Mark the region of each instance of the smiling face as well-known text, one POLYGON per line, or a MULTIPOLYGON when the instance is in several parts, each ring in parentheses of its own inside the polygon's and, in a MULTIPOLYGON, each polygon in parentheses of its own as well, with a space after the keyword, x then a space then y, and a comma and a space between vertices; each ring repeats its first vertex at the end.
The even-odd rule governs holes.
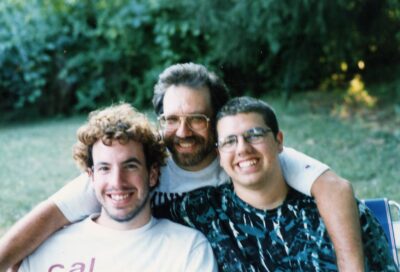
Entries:
MULTIPOLYGON (((208 123, 208 128, 199 131, 195 131, 189 128, 186 122, 181 122, 179 126, 176 130, 163 132, 165 142, 175 162, 184 169, 192 171, 200 170, 209 165, 215 159, 216 155, 214 144, 214 135, 211 128, 212 124, 208 123)), ((210 99, 210 95, 208 89, 193 89, 181 85, 177 86, 173 85, 168 88, 164 97, 164 115, 169 116, 173 115, 178 116, 190 114, 203 114, 209 117, 212 115, 212 111, 210 99)))
POLYGON ((275 138, 272 132, 266 133, 264 139, 251 144, 245 141, 241 135, 246 132, 254 128, 268 128, 264 121, 263 117, 257 113, 238 113, 240 114, 226 116, 220 119, 217 124, 218 137, 219 141, 223 140, 232 135, 236 135, 238 140, 236 148, 230 152, 220 151, 220 164, 232 179, 237 192, 243 189, 248 190, 256 190, 265 189, 267 185, 271 189, 272 184, 281 180, 281 173, 278 156, 282 149, 282 143, 283 137, 280 131, 275 138))
POLYGON ((150 220, 151 212, 149 199, 150 187, 155 186, 157 182, 158 174, 156 167, 147 168, 142 144, 138 142, 131 140, 125 144, 121 144, 117 141, 112 141, 112 145, 107 146, 100 140, 94 144, 92 149, 93 163, 93 170, 89 170, 89 175, 92 179, 97 199, 102 204, 102 211, 97 223, 114 228, 122 229, 139 227, 145 224, 150 220))

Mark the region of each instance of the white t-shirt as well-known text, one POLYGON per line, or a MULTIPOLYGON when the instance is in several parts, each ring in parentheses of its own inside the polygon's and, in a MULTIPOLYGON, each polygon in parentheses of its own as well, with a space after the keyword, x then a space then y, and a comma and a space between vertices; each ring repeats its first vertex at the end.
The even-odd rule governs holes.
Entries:
MULTIPOLYGON (((166 166, 161 168, 160 186, 155 189, 156 198, 169 197, 168 195, 178 194, 207 186, 217 186, 230 181, 229 177, 220 166, 218 158, 213 161, 209 166, 199 171, 187 171, 176 165, 172 158, 168 158, 166 166)), ((69 221, 74 222, 82 219, 90 214, 101 211, 91 184, 88 180, 86 173, 82 175, 70 182, 51 197, 51 198, 69 221)), ((311 187, 315 180, 330 167, 306 155, 291 148, 285 147, 279 156, 280 162, 284 177, 288 184, 295 189, 307 195, 311 196, 311 187)))
POLYGON ((212 163, 205 168, 201 170, 197 171, 188 171, 181 168, 173 161, 172 157, 168 157, 167 162, 165 166, 161 168, 161 173, 159 185, 156 189, 156 192, 177 193, 182 193, 194 190, 202 187, 211 186, 215 187, 223 184, 229 181, 229 177, 219 164, 219 160, 215 159, 212 163))
POLYGON ((19 272, 55 271, 71 271, 108 272, 112 271, 125 272, 139 271, 158 272, 185 271, 189 272, 198 271, 217 271, 217 265, 210 245, 204 235, 193 229, 177 224, 165 219, 158 219, 152 218, 149 223, 139 229, 120 231, 101 226, 93 221, 95 215, 82 221, 64 228, 54 234, 29 256, 25 258, 20 267, 19 272))

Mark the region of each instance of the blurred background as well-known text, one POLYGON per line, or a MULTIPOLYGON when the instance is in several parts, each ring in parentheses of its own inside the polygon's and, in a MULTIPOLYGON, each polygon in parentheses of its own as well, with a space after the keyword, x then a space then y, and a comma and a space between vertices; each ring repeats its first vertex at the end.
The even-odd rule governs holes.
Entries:
POLYGON ((357 198, 387 197, 400 202, 400 0, 342 0, 330 1, 308 0, 289 1, 285 0, 204 0, 200 1, 182 0, 1 0, 0 5, 0 174, 0 235, 29 210, 79 173, 71 158, 71 148, 75 140, 75 132, 91 110, 123 100, 153 116, 151 102, 153 87, 160 72, 170 65, 180 62, 194 62, 203 64, 223 78, 234 95, 249 95, 263 98, 275 107, 285 136, 285 143, 330 165, 332 169, 352 182, 357 198))

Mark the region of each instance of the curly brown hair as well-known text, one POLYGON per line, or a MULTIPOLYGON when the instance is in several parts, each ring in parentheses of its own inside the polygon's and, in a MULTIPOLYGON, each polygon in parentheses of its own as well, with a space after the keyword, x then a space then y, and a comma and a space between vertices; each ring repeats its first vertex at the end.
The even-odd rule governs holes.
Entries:
POLYGON ((155 128, 150 122, 146 116, 138 111, 130 105, 126 103, 121 103, 106 108, 91 112, 88 118, 88 122, 79 128, 77 132, 77 136, 78 140, 74 146, 73 151, 73 157, 79 167, 84 171, 93 166, 92 151, 93 144, 100 140, 106 145, 111 145, 113 140, 118 140, 122 145, 132 140, 143 144, 143 149, 146 160, 146 165, 148 169, 154 165, 159 166, 164 165, 167 155, 165 147, 155 128))

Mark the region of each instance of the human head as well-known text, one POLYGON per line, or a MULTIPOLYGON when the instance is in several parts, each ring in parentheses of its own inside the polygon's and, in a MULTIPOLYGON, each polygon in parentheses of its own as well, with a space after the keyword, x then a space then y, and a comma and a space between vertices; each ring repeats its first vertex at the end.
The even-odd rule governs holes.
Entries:
POLYGON ((229 116, 236 115, 240 113, 256 113, 260 114, 263 118, 266 126, 267 125, 272 131, 275 138, 279 131, 279 127, 275 112, 269 104, 261 100, 245 96, 237 97, 230 100, 223 106, 217 114, 216 118, 216 122, 217 122, 224 117, 229 116))
POLYGON ((215 74, 202 65, 193 63, 184 63, 180 64, 176 64, 168 67, 160 74, 157 82, 154 88, 154 93, 152 101, 153 102, 153 106, 157 115, 164 113, 164 96, 170 86, 185 86, 191 89, 196 90, 204 88, 209 89, 211 108, 213 112, 211 119, 214 120, 216 114, 223 105, 227 102, 230 97, 229 91, 224 82, 215 74))
POLYGON ((162 132, 166 144, 175 162, 182 168, 187 170, 196 171, 202 169, 212 162, 216 156, 214 145, 215 141, 215 115, 218 110, 229 98, 229 93, 224 83, 215 74, 210 72, 202 65, 190 63, 172 65, 159 75, 159 79, 154 89, 153 103, 155 110, 158 115, 164 114, 164 117, 180 117, 179 128, 172 130, 165 129, 162 132), (203 130, 199 131, 192 130, 187 123, 187 116, 192 114, 202 114, 207 116, 210 120, 207 128, 203 130))
POLYGON ((219 141, 222 145, 228 143, 233 143, 233 149, 219 148, 220 152, 220 164, 232 179, 237 194, 244 200, 250 203, 251 195, 246 192, 257 190, 273 189, 280 193, 284 193, 285 189, 283 178, 279 162, 278 156, 283 147, 283 134, 279 130, 277 119, 271 107, 263 101, 248 97, 239 97, 231 100, 225 105, 221 109, 217 115, 217 129, 219 141))
POLYGON ((146 167, 149 168, 154 165, 158 167, 164 165, 166 156, 165 148, 160 140, 156 130, 151 124, 147 117, 126 103, 122 103, 99 110, 94 111, 89 114, 88 122, 79 128, 77 132, 77 136, 78 140, 74 147, 73 153, 73 157, 79 168, 85 171, 93 167, 92 147, 96 142, 100 140, 106 145, 110 145, 114 139, 122 143, 126 143, 131 140, 142 143, 146 159, 146 167))
POLYGON ((80 167, 88 172, 90 179, 92 180, 97 199, 102 204, 102 211, 97 222, 108 227, 122 229, 140 227, 150 220, 151 212, 149 198, 151 189, 157 185, 159 168, 164 162, 166 155, 165 149, 158 138, 157 133, 145 116, 127 104, 121 104, 90 113, 88 122, 77 131, 78 141, 74 147, 74 158, 80 167))

